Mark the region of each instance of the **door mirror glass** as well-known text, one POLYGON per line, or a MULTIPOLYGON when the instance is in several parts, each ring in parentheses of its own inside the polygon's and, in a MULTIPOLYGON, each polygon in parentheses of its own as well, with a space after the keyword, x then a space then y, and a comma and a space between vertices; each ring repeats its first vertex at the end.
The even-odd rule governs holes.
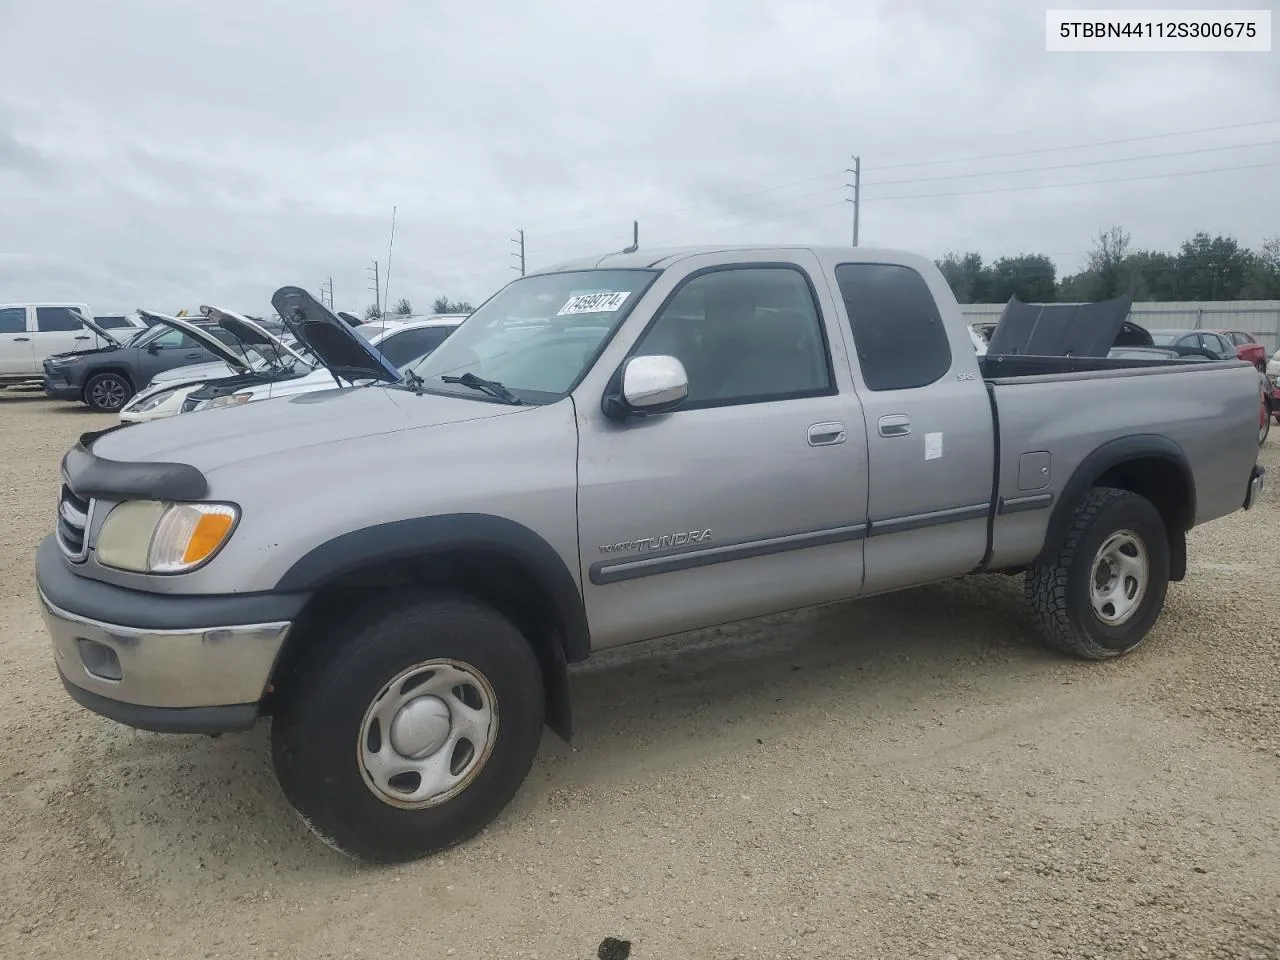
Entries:
POLYGON ((616 417, 639 413, 646 414, 663 413, 673 409, 685 400, 688 394, 688 377, 682 362, 675 357, 666 355, 633 356, 626 363, 622 372, 620 394, 606 399, 606 412, 616 417))

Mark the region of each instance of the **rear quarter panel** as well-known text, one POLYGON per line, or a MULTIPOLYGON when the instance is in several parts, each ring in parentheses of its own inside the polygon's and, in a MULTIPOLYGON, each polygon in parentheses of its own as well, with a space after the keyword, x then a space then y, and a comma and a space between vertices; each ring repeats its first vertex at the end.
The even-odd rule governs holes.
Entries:
MULTIPOLYGON (((1187 456, 1196 489, 1196 525, 1230 514, 1242 506, 1249 475, 1258 453, 1258 375, 1251 365, 1230 361, 1182 366, 1052 375, 991 381, 998 411, 1000 444, 999 489, 1002 498, 1052 493, 1055 506, 1076 469, 1089 454, 1111 440, 1141 434, 1162 435, 1177 444, 1187 456), (1032 489, 1019 486, 1019 465, 1023 453, 1048 452, 1049 472, 1046 485, 1032 489)), ((1051 512, 1048 508, 996 516, 990 568, 1013 567, 1030 562, 1041 551, 1051 512)))

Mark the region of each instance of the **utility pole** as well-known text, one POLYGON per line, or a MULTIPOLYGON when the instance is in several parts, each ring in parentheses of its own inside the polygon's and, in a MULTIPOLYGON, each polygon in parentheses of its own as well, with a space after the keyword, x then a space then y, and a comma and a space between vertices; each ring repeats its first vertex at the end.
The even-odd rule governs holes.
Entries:
POLYGON ((853 174, 853 183, 845 185, 853 191, 853 197, 845 200, 853 204, 852 231, 852 243, 853 247, 858 247, 859 237, 860 191, 860 156, 853 156, 853 167, 847 168, 846 172, 853 174))
POLYGON ((382 318, 381 293, 379 277, 379 264, 376 259, 372 261, 372 266, 365 269, 372 274, 372 281, 370 289, 375 293, 375 307, 378 317, 382 318))
POLYGON ((512 269, 518 269, 521 275, 524 276, 526 268, 525 251, 525 235, 523 229, 517 229, 518 236, 510 241, 519 248, 512 252, 511 256, 518 259, 519 263, 518 267, 513 266, 512 269))

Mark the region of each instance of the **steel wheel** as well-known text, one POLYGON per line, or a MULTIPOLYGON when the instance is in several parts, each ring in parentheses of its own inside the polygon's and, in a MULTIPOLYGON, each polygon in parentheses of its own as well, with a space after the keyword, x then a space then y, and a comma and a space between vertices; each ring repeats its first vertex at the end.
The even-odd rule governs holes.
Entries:
POLYGON ((1102 545, 1094 557, 1090 585, 1090 598, 1094 612, 1103 623, 1112 627, 1122 625, 1138 610, 1145 595, 1149 579, 1149 562, 1145 545, 1138 535, 1128 529, 1114 532, 1102 545))
POLYGON ((368 707, 360 728, 358 754, 362 776, 368 789, 384 803, 403 808, 419 808, 442 804, 465 789, 480 771, 493 749, 498 733, 498 711, 496 697, 489 681, 474 667, 456 660, 436 659, 419 663, 399 673, 368 707))

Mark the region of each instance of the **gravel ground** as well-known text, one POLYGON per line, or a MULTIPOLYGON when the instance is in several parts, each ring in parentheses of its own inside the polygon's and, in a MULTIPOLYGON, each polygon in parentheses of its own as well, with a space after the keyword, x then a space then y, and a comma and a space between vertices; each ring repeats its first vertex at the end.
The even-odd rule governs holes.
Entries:
MULTIPOLYGON (((592 958, 604 936, 631 940, 633 958, 1158 958, 1280 958, 1280 707, 1277 493, 1268 489, 1259 507, 1193 532, 1189 580, 1172 586, 1165 613, 1147 644, 1120 663, 1069 662, 1035 645, 1017 578, 974 578, 874 600, 752 622, 598 658, 573 677, 580 737, 572 750, 548 735, 531 777, 511 807, 483 835, 443 856, 399 868, 357 867, 312 839, 287 808, 270 772, 265 729, 219 739, 167 737, 132 731, 78 709, 58 685, 33 593, 33 551, 51 523, 59 457, 77 434, 111 422, 72 405, 0 393, 0 625, 0 957, 169 957, 592 958)), ((1280 443, 1270 443, 1261 459, 1280 481, 1280 443)))

